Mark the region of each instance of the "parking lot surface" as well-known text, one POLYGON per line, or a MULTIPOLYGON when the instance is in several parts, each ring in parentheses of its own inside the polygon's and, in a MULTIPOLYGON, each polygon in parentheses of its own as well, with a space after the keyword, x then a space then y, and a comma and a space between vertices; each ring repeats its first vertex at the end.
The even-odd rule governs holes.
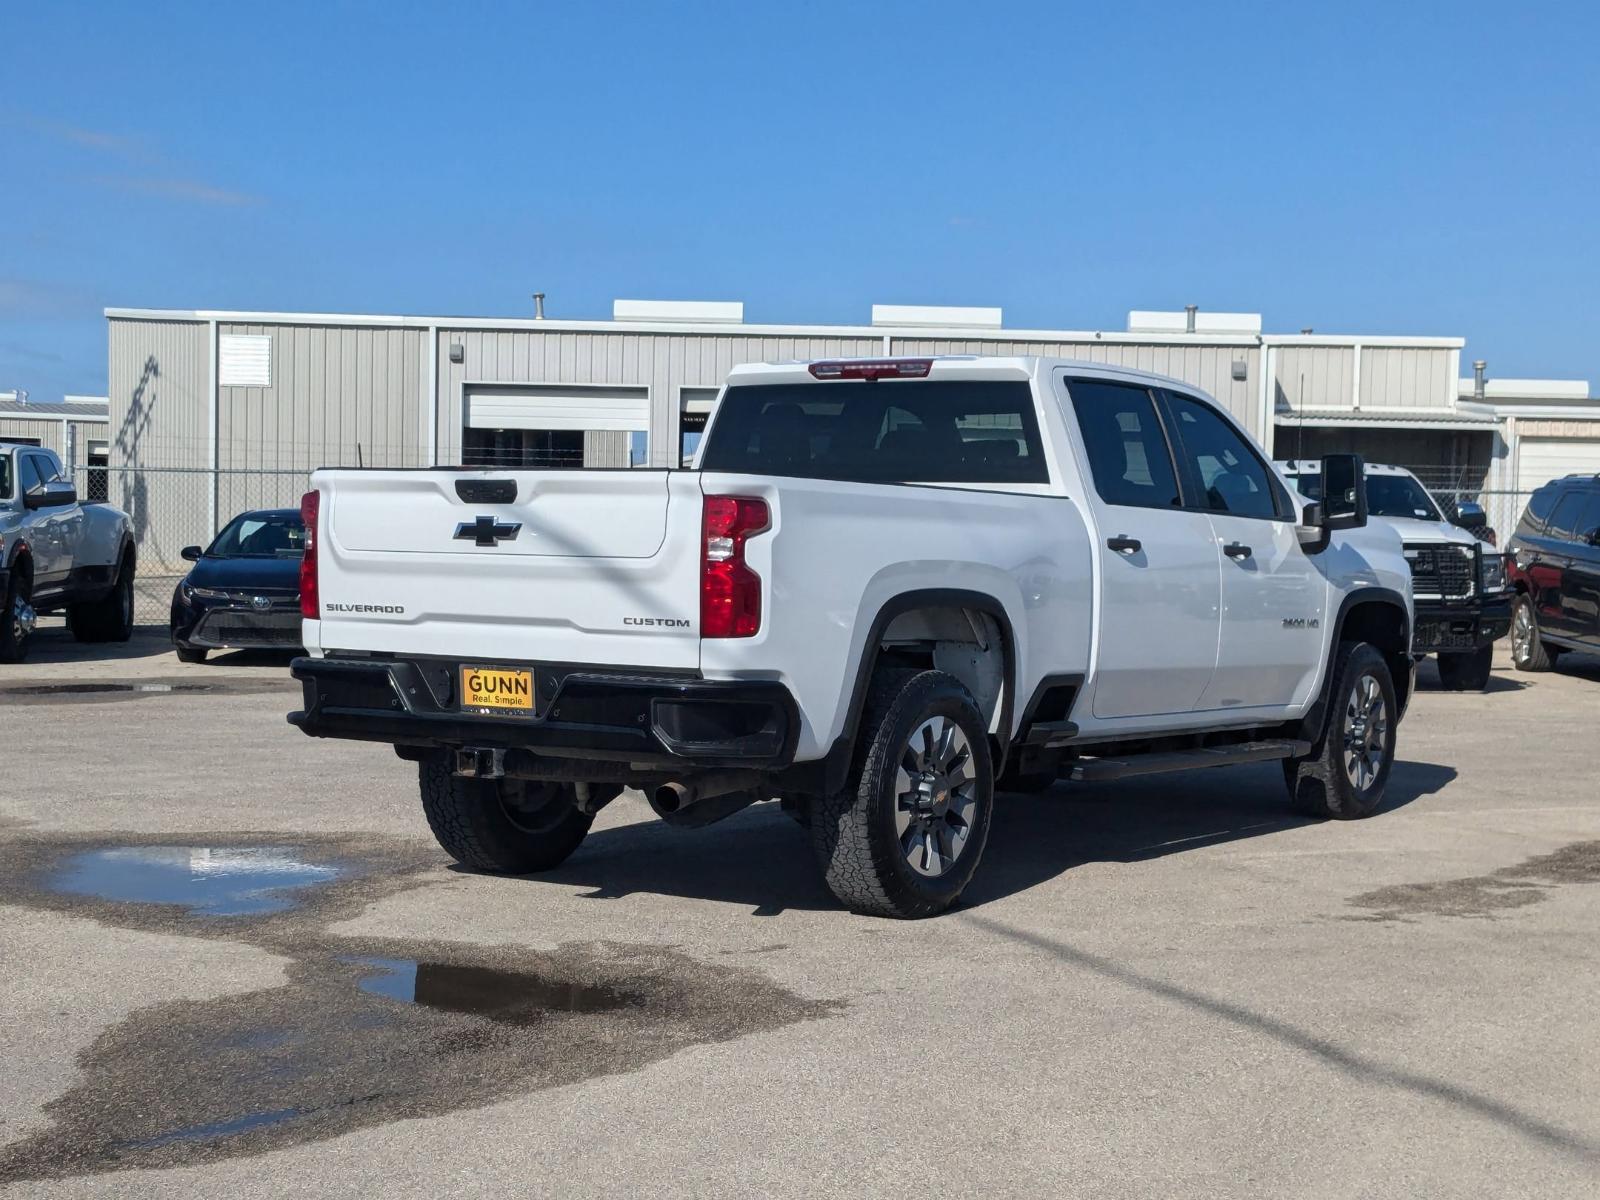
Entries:
POLYGON ((298 696, 280 657, 233 655, 182 667, 153 635, 97 658, 46 628, 27 662, 0 675, 0 963, 0 1196, 900 1195, 1221 1196, 1594 1196, 1600 1183, 1600 742, 1600 659, 1571 657, 1555 675, 1517 675, 1501 660, 1487 694, 1442 693, 1430 665, 1407 717, 1385 808, 1368 822, 1314 823, 1290 812, 1275 764, 1003 797, 982 868, 957 913, 917 924, 852 917, 829 901, 802 830, 770 804, 697 832, 665 828, 635 794, 614 803, 570 862, 543 878, 493 878, 454 870, 427 833, 411 767, 383 747, 310 740, 283 722, 298 696))

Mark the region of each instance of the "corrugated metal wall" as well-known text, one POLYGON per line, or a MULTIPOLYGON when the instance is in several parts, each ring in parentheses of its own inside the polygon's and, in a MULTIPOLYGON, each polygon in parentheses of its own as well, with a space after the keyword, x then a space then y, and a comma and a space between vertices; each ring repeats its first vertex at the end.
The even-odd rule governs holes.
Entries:
POLYGON ((1350 347, 1304 346, 1277 346, 1271 350, 1273 377, 1273 406, 1275 411, 1284 408, 1352 407, 1353 385, 1353 353, 1350 347))
POLYGON ((883 346, 880 338, 774 337, 720 333, 671 334, 600 331, 476 330, 469 328, 440 328, 437 360, 439 375, 438 462, 458 462, 461 454, 462 398, 465 383, 603 383, 649 387, 651 400, 650 463, 654 466, 677 465, 676 407, 681 385, 718 387, 730 369, 737 363, 880 354, 883 346), (451 363, 449 349, 453 343, 462 346, 463 362, 451 363))
POLYGON ((295 506, 306 489, 310 470, 323 466, 371 466, 412 467, 424 465, 423 414, 426 403, 427 330, 414 328, 239 324, 222 323, 218 333, 266 336, 270 339, 271 387, 220 386, 218 400, 218 522, 251 508, 295 506))
POLYGON ((427 330, 412 328, 220 324, 219 334, 259 334, 271 338, 271 387, 219 387, 218 430, 218 467, 225 469, 310 470, 320 466, 355 465, 359 457, 366 466, 422 466, 422 413, 426 400, 427 330))
POLYGON ((1077 342, 1022 342, 997 339, 969 340, 893 338, 890 352, 899 355, 964 354, 987 355, 1029 355, 1071 358, 1147 371, 1179 379, 1205 391, 1222 404, 1251 431, 1258 433, 1259 348, 1252 346, 1203 346, 1119 343, 1096 340, 1077 342), (1245 379, 1236 381, 1231 375, 1234 361, 1245 362, 1245 379))
POLYGON ((206 322, 120 319, 110 321, 108 370, 109 412, 113 461, 116 465, 202 467, 208 463, 209 425, 209 328, 206 322))
POLYGON ((59 420, 39 420, 8 418, 0 415, 0 440, 11 439, 36 439, 39 445, 52 450, 65 461, 65 447, 63 443, 63 426, 59 420))
POLYGON ((1444 408, 1453 407, 1458 384, 1451 366, 1452 354, 1448 349, 1367 347, 1362 350, 1361 365, 1360 401, 1363 408, 1444 408))
POLYGON ((142 576, 181 571, 184 566, 178 552, 185 545, 209 541, 210 478, 180 470, 206 467, 209 453, 209 326, 205 321, 119 320, 110 321, 108 372, 110 460, 113 466, 140 469, 109 471, 107 500, 130 513, 138 549, 142 576))

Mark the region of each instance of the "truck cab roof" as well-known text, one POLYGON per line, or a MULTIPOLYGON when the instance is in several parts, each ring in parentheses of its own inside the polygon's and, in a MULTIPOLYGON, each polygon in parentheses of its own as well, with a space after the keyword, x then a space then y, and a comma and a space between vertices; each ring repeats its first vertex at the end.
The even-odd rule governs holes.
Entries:
POLYGON ((914 356, 899 355, 880 357, 853 357, 742 364, 732 367, 727 379, 728 386, 805 382, 825 383, 873 378, 878 380, 941 379, 1028 379, 1058 369, 1105 378, 1117 378, 1190 392, 1201 391, 1193 385, 1174 378, 1108 363, 1050 356, 1022 355, 985 356, 969 355, 942 355, 914 356))

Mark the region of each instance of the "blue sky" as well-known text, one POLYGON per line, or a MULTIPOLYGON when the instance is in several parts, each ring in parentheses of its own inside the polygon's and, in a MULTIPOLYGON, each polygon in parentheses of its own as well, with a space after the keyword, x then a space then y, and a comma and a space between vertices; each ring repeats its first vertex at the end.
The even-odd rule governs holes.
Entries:
POLYGON ((1494 375, 1600 379, 1596 292, 1600 247, 1600 21, 1594 6, 1420 5, 662 3, 529 5, 87 5, 0 0, 0 166, 0 389, 21 385, 39 398, 105 389, 105 305, 526 316, 532 290, 548 291, 550 316, 608 316, 613 297, 743 299, 750 321, 865 322, 871 302, 1002 305, 1011 327, 1122 328, 1130 307, 1262 311, 1268 330, 1464 335, 1494 375))

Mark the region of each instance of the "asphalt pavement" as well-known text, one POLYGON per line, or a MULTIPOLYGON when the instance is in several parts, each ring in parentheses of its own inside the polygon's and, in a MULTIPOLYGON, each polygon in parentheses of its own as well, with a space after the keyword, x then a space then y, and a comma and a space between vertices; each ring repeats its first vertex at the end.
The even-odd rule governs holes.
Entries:
POLYGON ((1292 814, 1275 764, 1003 797, 983 864, 960 911, 928 922, 895 923, 844 914, 823 889, 803 830, 769 804, 697 832, 668 829, 631 793, 610 806, 570 862, 542 878, 493 878, 455 870, 430 839, 416 797, 415 770, 385 747, 310 740, 283 722, 299 696, 279 656, 224 655, 202 667, 179 665, 155 635, 93 657, 48 627, 29 661, 0 675, 0 1014, 0 1196, 860 1196, 1594 1196, 1600 1189, 1600 658, 1570 658, 1555 675, 1518 675, 1502 658, 1486 694, 1443 693, 1430 666, 1403 726, 1387 805, 1370 821, 1315 823, 1292 814))

